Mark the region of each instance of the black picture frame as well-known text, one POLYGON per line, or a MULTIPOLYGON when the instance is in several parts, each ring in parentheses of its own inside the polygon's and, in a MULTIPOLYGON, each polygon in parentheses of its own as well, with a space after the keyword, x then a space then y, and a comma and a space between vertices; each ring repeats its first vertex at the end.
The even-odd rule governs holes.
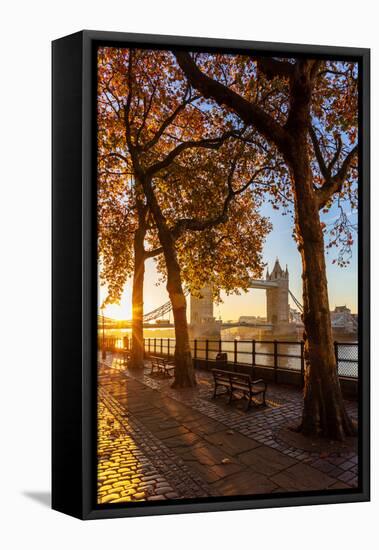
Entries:
POLYGON ((81 519, 89 519, 196 512, 366 501, 370 499, 370 223, 370 104, 370 49, 274 43, 121 33, 86 30, 54 41, 52 45, 53 142, 52 149, 53 211, 52 372, 52 508, 81 519), (148 502, 119 506, 96 505, 96 323, 97 301, 96 232, 96 126, 95 107, 96 85, 95 54, 98 44, 148 47, 217 50, 235 52, 254 51, 259 53, 351 59, 358 60, 360 76, 360 126, 359 143, 360 165, 359 198, 359 343, 359 444, 360 468, 358 489, 278 495, 173 502, 148 502))

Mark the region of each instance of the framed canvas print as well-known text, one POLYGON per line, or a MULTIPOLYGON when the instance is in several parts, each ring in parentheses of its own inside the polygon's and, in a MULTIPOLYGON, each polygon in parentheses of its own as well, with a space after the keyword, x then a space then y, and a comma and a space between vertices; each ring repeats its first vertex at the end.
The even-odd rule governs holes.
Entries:
POLYGON ((362 49, 84 31, 53 41, 53 508, 83 519, 360 501, 369 500, 369 51, 362 49))

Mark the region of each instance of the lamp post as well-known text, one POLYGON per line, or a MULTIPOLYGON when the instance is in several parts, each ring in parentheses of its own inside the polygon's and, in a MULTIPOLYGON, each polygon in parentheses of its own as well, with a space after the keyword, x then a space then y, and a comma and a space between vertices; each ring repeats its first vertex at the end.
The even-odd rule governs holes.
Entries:
POLYGON ((102 359, 104 360, 106 359, 105 340, 105 323, 104 314, 104 310, 102 307, 102 359))

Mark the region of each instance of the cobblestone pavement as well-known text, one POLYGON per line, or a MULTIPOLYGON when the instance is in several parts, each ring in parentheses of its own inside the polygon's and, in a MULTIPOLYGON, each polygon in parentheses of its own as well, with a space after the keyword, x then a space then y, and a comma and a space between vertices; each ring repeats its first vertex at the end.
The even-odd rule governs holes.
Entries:
MULTIPOLYGON (((99 363, 99 469, 99 502, 121 502, 122 497, 128 501, 186 498, 343 488, 356 488, 358 467, 357 454, 350 449, 322 452, 289 445, 282 429, 299 421, 302 407, 302 393, 290 387, 270 385, 267 394, 268 408, 253 408, 247 413, 237 404, 228 407, 223 399, 212 400, 212 382, 210 374, 204 371, 197 371, 198 386, 194 389, 176 391, 170 387, 170 379, 151 374, 147 363, 143 373, 126 369, 122 360, 114 356, 108 356, 106 363, 99 363)), ((349 413, 356 418, 357 412, 356 402, 346 402, 349 413)))
POLYGON ((157 500, 167 498, 177 498, 177 494, 172 488, 167 479, 159 473, 139 448, 136 442, 134 431, 129 420, 124 419, 117 406, 105 392, 99 391, 98 420, 98 504, 113 503, 134 502, 148 500, 157 500))
MULTIPOLYGON (((130 496, 129 501, 142 500, 159 500, 179 498, 190 498, 204 496, 212 496, 212 490, 198 475, 194 473, 183 464, 178 464, 178 457, 143 425, 130 411, 126 411, 104 386, 108 387, 115 382, 114 373, 102 368, 99 396, 99 435, 98 452, 99 456, 98 465, 99 496, 102 503, 119 501, 111 499, 108 495, 114 493, 114 488, 122 485, 118 481, 130 480, 127 490, 131 493, 118 496, 124 498, 130 496), (118 474, 116 482, 109 484, 109 474, 113 477, 118 474), (107 500, 103 500, 103 490, 106 494, 107 500), (104 474, 108 475, 108 479, 103 479, 104 474), (109 468, 117 470, 109 473, 109 468), (107 491, 102 487, 105 483, 107 491), (174 492, 173 487, 178 489, 174 492)), ((130 390, 130 385, 126 385, 126 391, 130 390)), ((171 427, 176 423, 170 423, 171 427)))

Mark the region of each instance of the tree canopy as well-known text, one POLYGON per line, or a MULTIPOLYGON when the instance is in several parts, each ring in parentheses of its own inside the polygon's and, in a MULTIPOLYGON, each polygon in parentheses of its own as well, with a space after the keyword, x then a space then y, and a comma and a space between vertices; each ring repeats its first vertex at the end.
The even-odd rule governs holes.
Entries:
MULTIPOLYGON (((130 145, 141 163, 154 177, 154 191, 162 211, 176 239, 184 283, 189 289, 196 292, 206 282, 212 281, 216 298, 221 288, 230 292, 248 287, 248 281, 261 275, 263 264, 261 253, 265 235, 270 229, 269 221, 258 214, 262 199, 261 189, 253 190, 251 183, 255 180, 263 185, 269 173, 274 169, 253 143, 243 142, 239 138, 243 133, 236 121, 223 116, 221 109, 213 108, 184 82, 174 56, 171 52, 101 48, 99 52, 98 99, 98 171, 99 249, 101 260, 101 279, 107 283, 109 292, 108 301, 118 301, 126 281, 133 271, 132 235, 138 224, 135 207, 137 198, 144 203, 143 193, 136 177, 130 145)), ((146 250, 155 250, 158 246, 157 232, 150 215, 146 240, 146 250)), ((164 279, 166 274, 165 262, 162 255, 157 261, 157 266, 164 279)))
MULTIPOLYGON (((293 190, 287 159, 298 154, 293 144, 293 126, 296 121, 293 90, 296 72, 301 62, 296 59, 220 54, 189 54, 185 52, 176 52, 176 56, 189 82, 222 111, 224 117, 237 116, 239 125, 242 121, 249 130, 245 134, 244 139, 256 145, 262 153, 272 160, 276 158, 276 170, 271 173, 263 189, 271 194, 271 200, 274 206, 292 210, 293 190)), ((308 122, 308 152, 311 162, 313 185, 318 204, 325 220, 323 229, 327 244, 327 249, 336 248, 336 261, 343 267, 350 259, 356 225, 350 221, 350 213, 357 210, 358 188, 358 68, 357 62, 322 60, 305 60, 313 63, 312 74, 312 84, 308 122), (329 222, 327 214, 334 203, 338 205, 339 215, 329 222)))

